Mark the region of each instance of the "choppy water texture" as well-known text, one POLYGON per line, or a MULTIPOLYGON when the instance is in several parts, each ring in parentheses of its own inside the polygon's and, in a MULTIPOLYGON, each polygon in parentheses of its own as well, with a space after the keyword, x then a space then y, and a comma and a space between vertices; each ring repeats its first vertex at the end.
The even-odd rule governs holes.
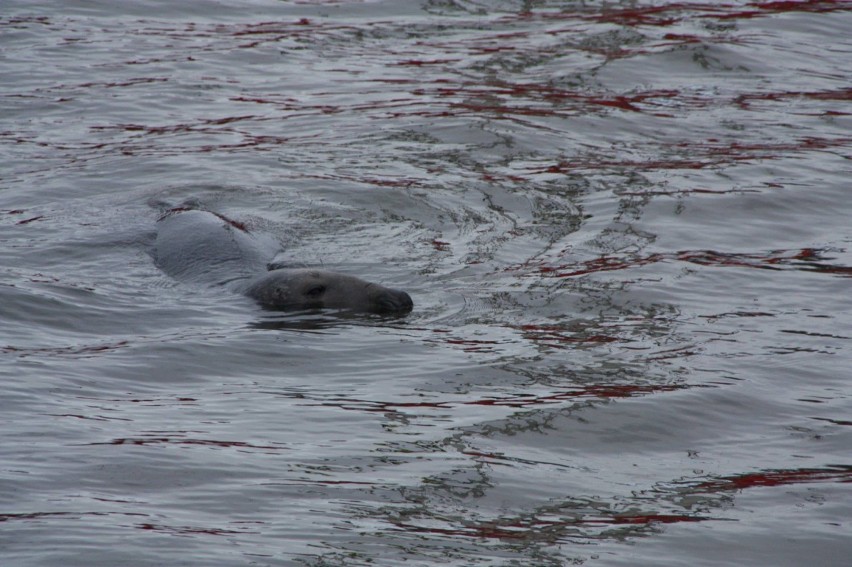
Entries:
POLYGON ((0 561, 4 566, 297 565, 311 566, 847 565, 852 552, 852 208, 851 1, 744 2, 578 1, 146 2, 5 0, 0 11, 0 428, 0 561), (225 291, 175 282, 156 268, 149 253, 157 214, 150 202, 180 203, 190 198, 283 242, 281 261, 322 265, 409 291, 416 310, 404 320, 273 314, 225 291))

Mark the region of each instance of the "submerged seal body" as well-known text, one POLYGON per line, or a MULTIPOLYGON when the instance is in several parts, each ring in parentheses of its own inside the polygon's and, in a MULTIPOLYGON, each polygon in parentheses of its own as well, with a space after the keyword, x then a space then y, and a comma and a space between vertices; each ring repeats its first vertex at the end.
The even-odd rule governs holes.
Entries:
POLYGON ((166 212, 158 222, 154 252, 156 264, 166 273, 178 280, 226 286, 236 292, 249 296, 265 308, 283 310, 326 308, 378 314, 404 314, 411 311, 414 303, 406 292, 389 288, 349 275, 321 269, 303 268, 284 268, 268 270, 268 266, 279 249, 274 239, 250 231, 245 225, 213 212, 201 210, 176 208, 166 212))

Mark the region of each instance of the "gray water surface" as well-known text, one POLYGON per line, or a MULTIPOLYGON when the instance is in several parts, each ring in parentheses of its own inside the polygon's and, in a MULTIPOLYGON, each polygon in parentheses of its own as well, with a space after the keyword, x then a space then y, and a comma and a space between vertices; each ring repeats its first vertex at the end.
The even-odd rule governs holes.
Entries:
POLYGON ((278 566, 847 565, 852 552, 852 206, 851 3, 839 1, 690 3, 453 1, 285 2, 138 2, 5 0, 0 15, 0 564, 12 566, 278 566), (324 266, 410 292, 415 312, 401 319, 268 312, 227 290, 176 282, 157 269, 150 255, 159 203, 180 203, 192 198, 281 242, 280 261, 324 266))

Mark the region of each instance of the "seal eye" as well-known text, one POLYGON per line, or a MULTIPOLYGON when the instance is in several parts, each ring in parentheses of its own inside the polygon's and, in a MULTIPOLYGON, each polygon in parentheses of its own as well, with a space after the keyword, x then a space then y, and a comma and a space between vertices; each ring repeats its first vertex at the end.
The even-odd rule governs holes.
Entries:
POLYGON ((309 289, 306 293, 307 296, 316 298, 322 295, 326 290, 326 286, 318 285, 320 286, 315 286, 309 289))

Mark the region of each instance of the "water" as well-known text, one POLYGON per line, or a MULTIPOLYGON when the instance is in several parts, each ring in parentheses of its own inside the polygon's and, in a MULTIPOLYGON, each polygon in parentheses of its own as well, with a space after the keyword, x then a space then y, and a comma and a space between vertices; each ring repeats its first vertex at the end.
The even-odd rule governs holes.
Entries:
POLYGON ((0 563, 5 566, 220 565, 846 565, 850 555, 852 264, 849 193, 851 6, 848 2, 324 2, 7 2, 0 12, 0 352, 3 392, 0 402, 0 563), (416 309, 403 321, 264 313, 244 297, 172 280, 156 269, 149 255, 157 213, 148 203, 192 199, 260 228, 285 244, 281 260, 319 264, 409 291, 416 309))

